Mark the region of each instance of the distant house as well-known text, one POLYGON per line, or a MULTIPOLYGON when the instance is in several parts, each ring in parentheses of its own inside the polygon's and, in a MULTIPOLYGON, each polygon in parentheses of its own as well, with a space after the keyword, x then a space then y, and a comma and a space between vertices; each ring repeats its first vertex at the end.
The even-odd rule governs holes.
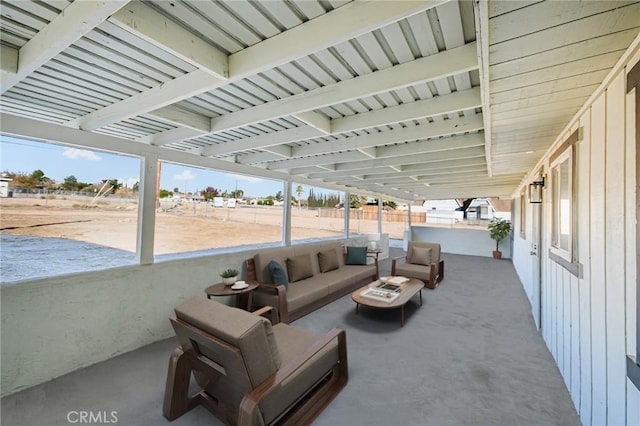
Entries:
POLYGON ((13 195, 12 191, 9 191, 9 182, 13 180, 12 179, 5 176, 1 176, 0 179, 0 197, 5 198, 10 197, 13 195))

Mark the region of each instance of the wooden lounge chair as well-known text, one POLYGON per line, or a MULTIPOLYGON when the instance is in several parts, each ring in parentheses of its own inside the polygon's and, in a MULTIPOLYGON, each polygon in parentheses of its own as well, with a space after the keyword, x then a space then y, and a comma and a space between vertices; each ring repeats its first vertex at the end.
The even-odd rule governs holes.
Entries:
POLYGON ((408 246, 407 255, 392 258, 391 275, 397 275, 420 279, 425 283, 425 287, 433 289, 437 287, 444 277, 444 261, 440 259, 441 253, 441 249, 440 244, 436 243, 409 241, 408 246), (404 259, 404 263, 400 262, 404 259))
POLYGON ((345 330, 335 329, 320 337, 282 323, 274 324, 259 315, 275 311, 270 306, 251 313, 196 296, 175 308, 176 316, 170 319, 180 344, 170 357, 163 409, 163 415, 171 421, 201 403, 223 422, 240 425, 309 424, 326 407, 347 383, 348 371, 345 330), (188 395, 192 371, 201 390, 192 396, 188 395))

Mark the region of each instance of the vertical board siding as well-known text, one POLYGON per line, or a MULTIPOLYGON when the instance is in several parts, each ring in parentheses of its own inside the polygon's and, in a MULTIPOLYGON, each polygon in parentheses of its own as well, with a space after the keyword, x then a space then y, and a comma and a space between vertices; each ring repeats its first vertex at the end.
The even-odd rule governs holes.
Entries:
POLYGON ((607 420, 606 409, 607 374, 606 369, 606 323, 605 301, 606 295, 605 256, 606 250, 604 237, 605 233, 605 162, 605 140, 606 94, 602 94, 592 105, 591 124, 591 174, 586 170, 579 171, 580 179, 590 179, 591 184, 590 235, 590 250, 591 254, 589 262, 591 281, 585 284, 591 286, 591 317, 592 325, 591 329, 592 363, 592 425, 605 425, 607 420))
POLYGON ((580 400, 581 396, 580 387, 580 371, 581 367, 580 358, 580 300, 579 296, 581 281, 576 277, 571 275, 571 386, 569 387, 572 399, 574 403, 575 407, 580 407, 580 400))
MULTIPOLYGON (((635 230, 636 225, 634 213, 636 208, 636 190, 635 163, 637 144, 635 132, 635 126, 636 114, 640 114, 640 110, 636 112, 635 97, 633 93, 626 96, 626 151, 625 155, 626 163, 626 195, 625 199, 626 223, 626 279, 626 350, 627 354, 634 354, 636 349, 636 259, 636 240, 637 236, 635 230)), ((627 425, 640 425, 640 391, 627 378, 626 382, 627 390, 627 425)), ((627 71, 631 69, 633 65, 627 66, 627 71)))
POLYGON ((626 404, 625 387, 626 377, 625 322, 624 310, 625 302, 625 264, 624 237, 625 213, 624 190, 625 176, 624 172, 625 136, 624 115, 625 99, 625 75, 621 72, 612 82, 606 93, 606 121, 605 190, 606 219, 605 223, 606 269, 606 309, 607 387, 607 424, 620 425, 625 423, 626 404))
POLYGON ((561 272, 563 293, 562 294, 563 325, 562 336, 564 363, 563 367, 565 382, 569 391, 571 391, 571 374, 572 370, 571 365, 572 360, 571 347, 571 283, 571 279, 572 275, 566 270, 564 268, 560 268, 561 272))
POLYGON ((580 120, 583 130, 583 139, 577 146, 577 165, 579 178, 577 184, 578 194, 577 211, 578 229, 578 260, 583 266, 583 277, 579 285, 580 327, 580 404, 576 405, 583 425, 587 426, 591 425, 591 404, 592 400, 591 387, 591 308, 590 249, 590 199, 591 183, 589 178, 591 167, 591 112, 589 108, 583 115, 580 120))
MULTIPOLYGON (((542 208, 541 281, 541 313, 542 335, 557 364, 584 425, 640 425, 640 391, 626 378, 626 355, 636 353, 636 285, 636 184, 636 151, 639 147, 635 135, 635 119, 640 112, 635 110, 635 96, 626 95, 626 71, 613 75, 604 89, 592 101, 572 127, 582 126, 582 140, 575 145, 575 181, 576 259, 582 266, 582 276, 576 277, 546 256, 550 246, 552 185, 546 186, 542 208)), ((528 240, 515 246, 514 263, 524 276, 529 276, 532 262, 526 255, 532 233, 527 233, 528 240)), ((637 45, 635 57, 627 62, 626 70, 630 70, 640 57, 637 45)), ((551 178, 548 157, 544 162, 546 173, 551 178)), ((533 211, 533 205, 526 204, 527 214, 533 211)), ((525 289, 532 289, 533 283, 527 282, 525 289)))

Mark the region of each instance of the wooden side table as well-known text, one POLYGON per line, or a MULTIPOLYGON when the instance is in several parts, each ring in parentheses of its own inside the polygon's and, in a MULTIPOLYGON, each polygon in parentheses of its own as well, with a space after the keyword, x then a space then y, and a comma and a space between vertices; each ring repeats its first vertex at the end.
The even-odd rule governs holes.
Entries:
POLYGON ((378 261, 379 255, 384 251, 381 249, 367 249, 367 257, 371 257, 375 259, 376 271, 376 278, 379 278, 379 268, 378 261))
POLYGON ((248 287, 238 290, 233 290, 231 285, 226 285, 222 283, 213 284, 205 289, 205 293, 210 300, 212 297, 227 296, 235 296, 236 300, 236 307, 250 311, 252 304, 252 291, 260 285, 256 282, 247 282, 248 287))

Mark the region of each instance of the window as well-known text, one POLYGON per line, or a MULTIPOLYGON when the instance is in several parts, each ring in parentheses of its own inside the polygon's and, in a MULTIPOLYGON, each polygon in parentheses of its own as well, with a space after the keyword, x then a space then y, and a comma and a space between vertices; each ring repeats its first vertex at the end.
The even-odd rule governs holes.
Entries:
POLYGON ((519 216, 520 236, 522 239, 526 239, 526 195, 524 190, 520 195, 519 212, 519 216))
POLYGON ((571 260, 572 212, 572 168, 571 159, 572 149, 568 148, 562 155, 561 154, 551 166, 552 180, 552 246, 559 250, 560 254, 568 260, 571 260))
POLYGON ((344 211, 341 207, 344 200, 344 194, 324 188, 304 185, 294 182, 292 186, 291 233, 291 240, 302 240, 316 238, 337 238, 344 235, 344 211))
POLYGON ((576 180, 575 178, 574 155, 575 144, 579 141, 580 128, 567 138, 550 158, 551 210, 551 246, 549 250, 549 257, 577 277, 583 276, 581 266, 577 261, 575 238, 577 234, 575 228, 577 222, 574 197, 576 180))
POLYGON ((0 261, 0 284, 17 281, 51 277, 64 274, 101 270, 107 268, 134 264, 136 260, 137 225, 140 172, 140 159, 62 145, 20 139, 2 135, 0 139, 2 178, 0 184, 0 207, 2 222, 0 261))
POLYGON ((156 213, 154 244, 154 255, 157 260, 180 257, 190 252, 195 253, 208 250, 251 245, 279 244, 282 240, 283 213, 282 212, 283 186, 282 182, 175 164, 161 161, 161 170, 158 194, 158 206, 156 213))

